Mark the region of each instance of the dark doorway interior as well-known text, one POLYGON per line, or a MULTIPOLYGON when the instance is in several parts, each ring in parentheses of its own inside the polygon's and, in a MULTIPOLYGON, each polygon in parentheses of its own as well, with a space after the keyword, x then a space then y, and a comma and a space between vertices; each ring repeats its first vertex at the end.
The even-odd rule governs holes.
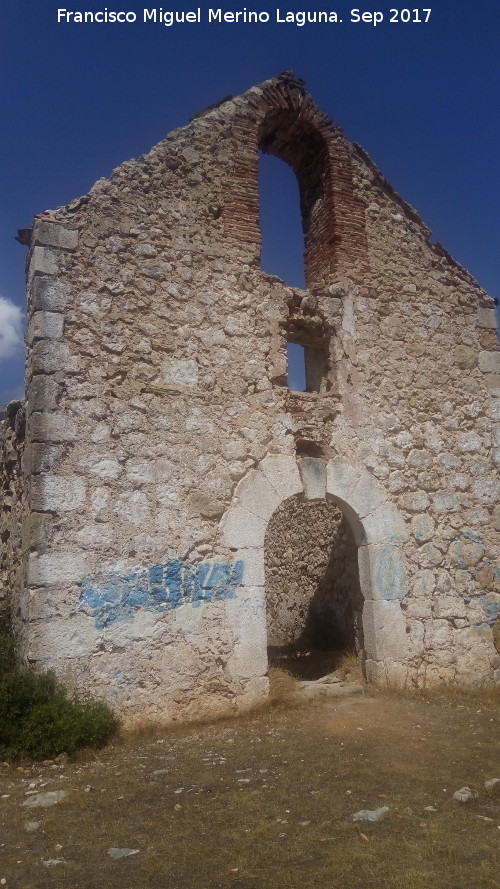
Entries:
POLYGON ((266 581, 266 603, 269 664, 285 669, 300 679, 318 679, 336 670, 346 653, 355 653, 361 658, 363 649, 362 620, 363 601, 359 581, 356 543, 346 519, 333 502, 325 500, 307 501, 300 495, 285 501, 271 518, 267 529, 265 547, 266 581))

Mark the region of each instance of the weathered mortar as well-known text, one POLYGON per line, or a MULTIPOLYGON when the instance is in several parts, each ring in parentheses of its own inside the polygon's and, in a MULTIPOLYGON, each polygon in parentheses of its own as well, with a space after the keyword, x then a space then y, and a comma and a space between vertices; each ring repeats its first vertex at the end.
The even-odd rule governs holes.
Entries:
POLYGON ((369 678, 392 676, 403 682, 500 679, 492 628, 500 608, 499 480, 500 444, 500 356, 492 300, 444 250, 429 243, 429 232, 413 209, 396 196, 371 161, 316 109, 301 82, 286 74, 231 100, 173 133, 141 159, 125 163, 83 197, 34 221, 28 267, 29 343, 25 477, 30 511, 24 550, 30 561, 24 605, 26 655, 71 678, 77 687, 105 697, 131 718, 144 713, 167 720, 248 707, 267 695, 263 536, 270 518, 283 501, 300 493, 310 500, 329 498, 343 509, 358 544, 366 667, 369 678), (306 235, 308 290, 290 288, 260 270, 257 175, 259 145, 291 163, 299 178, 306 235), (322 357, 310 371, 311 392, 295 393, 286 388, 286 339, 299 342, 322 357))

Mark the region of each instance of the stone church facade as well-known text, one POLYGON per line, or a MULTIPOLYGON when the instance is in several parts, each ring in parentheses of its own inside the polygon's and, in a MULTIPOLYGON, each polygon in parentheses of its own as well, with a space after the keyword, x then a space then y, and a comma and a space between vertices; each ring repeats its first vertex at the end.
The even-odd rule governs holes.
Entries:
POLYGON ((493 299, 437 244, 415 210, 396 194, 369 157, 318 109, 300 81, 289 72, 211 108, 171 134, 140 159, 124 163, 81 198, 38 217, 20 239, 28 245, 28 358, 26 404, 8 407, 2 434, 2 582, 25 659, 53 669, 78 691, 107 699, 129 720, 146 716, 165 721, 240 711, 264 700, 268 692, 267 645, 296 642, 305 626, 308 561, 307 537, 338 554, 331 562, 332 586, 318 592, 319 614, 336 620, 358 653, 368 680, 413 684, 500 681, 500 356, 493 299), (299 185, 305 242, 306 289, 293 288, 260 269, 258 150, 278 156, 295 170, 299 185), (287 385, 287 342, 304 347, 307 391, 293 392, 287 385), (288 530, 269 539, 271 522, 290 507, 288 530), (295 560, 296 596, 287 581, 287 563, 295 560))

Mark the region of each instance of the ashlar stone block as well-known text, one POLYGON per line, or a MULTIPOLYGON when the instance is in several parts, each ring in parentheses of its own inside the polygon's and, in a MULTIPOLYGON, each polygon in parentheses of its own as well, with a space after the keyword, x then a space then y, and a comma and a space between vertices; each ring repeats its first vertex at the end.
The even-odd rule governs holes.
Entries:
POLYGON ((483 351, 479 353, 479 367, 481 371, 488 373, 500 374, 500 352, 494 351, 483 351))
POLYGON ((479 328, 497 329, 498 321, 495 309, 479 309, 477 316, 477 324, 479 328))
POLYGON ((30 554, 28 573, 28 584, 36 586, 44 586, 69 582, 77 582, 82 580, 88 572, 88 564, 86 556, 77 552, 61 552, 57 553, 48 553, 40 555, 35 553, 30 554))
POLYGON ((264 587, 265 583, 264 549, 260 547, 254 548, 243 548, 236 551, 232 557, 234 562, 243 561, 243 582, 245 586, 258 587, 264 587))
POLYGON ((63 334, 64 322, 62 314, 54 312, 42 311, 36 311, 31 318, 28 329, 28 342, 32 343, 36 339, 57 339, 61 338, 63 334))
POLYGON ((68 286, 64 284, 55 278, 46 276, 38 276, 33 280, 31 293, 33 310, 38 311, 38 310, 47 311, 63 311, 66 305, 69 290, 68 286))
POLYGON ((53 525, 53 517, 47 513, 35 512, 31 512, 25 524, 24 533, 26 546, 34 548, 40 553, 42 553, 49 549, 52 535, 53 525))
POLYGON ((239 483, 236 488, 237 503, 241 508, 249 511, 262 519, 267 521, 279 505, 281 501, 280 496, 270 484, 263 472, 256 470, 251 470, 239 483))
POLYGON ((92 620, 85 615, 78 615, 63 619, 45 621, 34 627, 30 639, 30 649, 27 655, 32 659, 42 659, 48 666, 56 667, 58 660, 73 660, 77 658, 87 658, 99 649, 102 642, 102 634, 97 631, 92 620))
POLYGON ((278 495, 280 502, 299 493, 303 493, 303 484, 301 479, 296 461, 293 457, 273 455, 270 455, 262 460, 259 465, 259 469, 265 476, 272 487, 278 495))
POLYGON ((65 453, 65 448, 63 444, 49 444, 45 442, 36 442, 25 448, 25 465, 26 471, 30 473, 49 472, 57 469, 58 464, 63 460, 65 453))
POLYGON ((316 458, 305 457, 299 461, 299 469, 304 488, 305 497, 309 500, 318 499, 324 499, 326 495, 326 461, 316 458))
POLYGON ((363 611, 363 624, 365 648, 367 659, 382 662, 388 659, 402 662, 406 661, 408 641, 406 631, 406 622, 398 601, 383 601, 365 601, 363 611))
POLYGON ((75 422, 61 413, 40 412, 36 411, 32 414, 31 421, 31 436, 34 441, 58 442, 75 440, 77 436, 77 426, 75 422))
POLYGON ((40 220, 35 223, 33 234, 33 244, 38 245, 52 247, 73 251, 78 245, 78 230, 69 228, 63 225, 57 223, 40 220))
POLYGON ((234 506, 227 511, 221 520, 222 544, 232 549, 238 549, 252 547, 263 547, 267 522, 260 517, 238 506, 234 506))
POLYGON ((361 520, 388 500, 387 493, 378 482, 366 469, 354 466, 341 459, 334 459, 327 462, 327 492, 336 500, 349 505, 361 520))
POLYGON ((57 275, 58 271, 58 258, 56 253, 52 250, 46 247, 40 246, 36 246, 33 250, 29 270, 29 279, 38 274, 45 275, 57 275))
POLYGON ((381 600, 390 601, 404 598, 408 592, 408 580, 403 552, 401 548, 392 544, 384 545, 366 545, 358 547, 358 564, 361 589, 365 599, 381 600))
POLYGON ((378 508, 364 518, 362 522, 368 544, 400 543, 405 543, 408 539, 408 533, 403 519, 398 509, 394 505, 390 504, 378 508))
POLYGON ((72 372, 77 370, 78 366, 78 359, 71 354, 67 346, 61 342, 55 341, 48 342, 44 340, 39 340, 34 343, 32 353, 32 364, 34 372, 51 373, 58 371, 65 371, 72 372))
POLYGON ((40 412, 51 411, 55 409, 57 405, 58 397, 61 391, 61 386, 56 382, 54 378, 45 374, 33 375, 28 392, 27 414, 35 410, 40 412))
POLYGON ((267 632, 265 612, 265 596, 263 587, 245 587, 240 590, 236 599, 225 602, 226 614, 236 638, 233 653, 227 663, 227 669, 234 678, 252 678, 267 673, 267 632))
POLYGON ((68 512, 79 508, 86 500, 86 486, 84 480, 77 476, 40 475, 32 481, 32 508, 37 511, 56 512, 68 512))

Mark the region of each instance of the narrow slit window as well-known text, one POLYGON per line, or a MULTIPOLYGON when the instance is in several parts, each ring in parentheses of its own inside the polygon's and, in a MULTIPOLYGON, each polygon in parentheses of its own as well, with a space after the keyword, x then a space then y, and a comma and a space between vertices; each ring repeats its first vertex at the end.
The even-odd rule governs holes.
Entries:
POLYGON ((300 344, 292 342, 287 342, 287 382, 288 388, 292 391, 297 391, 302 392, 306 391, 306 364, 305 347, 300 344))
POLYGON ((287 341, 287 383, 289 390, 299 392, 324 392, 328 389, 326 352, 324 348, 287 341))
POLYGON ((323 392, 328 388, 327 369, 327 357, 325 349, 321 347, 308 345, 304 347, 305 379, 307 392, 323 392))
POLYGON ((277 275, 289 286, 305 289, 304 241, 298 184, 296 176, 288 164, 273 156, 261 153, 259 168, 260 206, 260 221, 262 242, 261 255, 261 269, 269 274, 277 275))

